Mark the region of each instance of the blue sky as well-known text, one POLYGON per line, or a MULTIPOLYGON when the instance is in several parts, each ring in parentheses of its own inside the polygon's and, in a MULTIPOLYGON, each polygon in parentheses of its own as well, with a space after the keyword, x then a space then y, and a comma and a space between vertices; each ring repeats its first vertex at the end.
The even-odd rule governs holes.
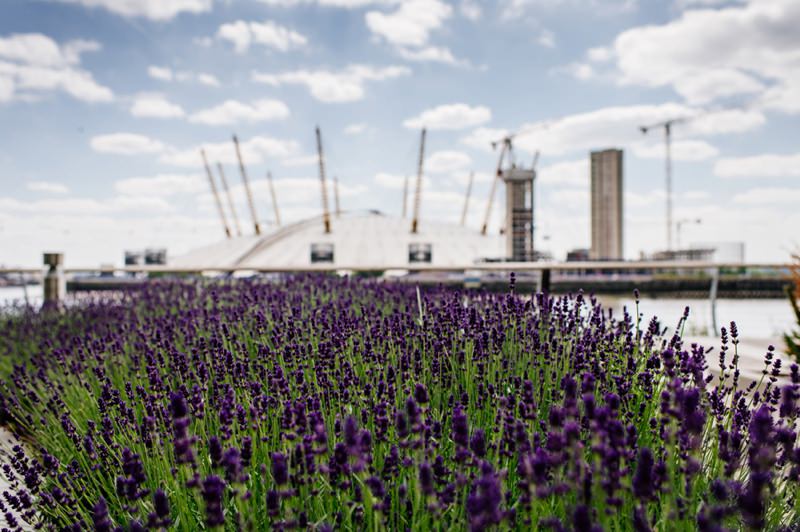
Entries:
MULTIPOLYGON (((258 217, 266 224, 272 220, 265 174, 274 173, 283 222, 318 214, 320 205, 313 126, 321 126, 329 174, 339 176, 342 207, 400 213, 403 176, 415 173, 420 126, 429 128, 421 219, 459 221, 469 171, 477 173, 467 224, 480 227, 495 161, 489 142, 511 131, 523 131, 516 144, 518 158, 526 163, 538 149, 541 153, 536 191, 537 245, 561 258, 568 249, 589 246, 588 151, 616 146, 625 149, 625 254, 631 258, 665 247, 665 203, 662 136, 657 130, 643 137, 636 126, 677 117, 693 117, 674 129, 675 220, 701 218, 701 225, 684 224, 681 242, 745 241, 748 261, 785 260, 798 243, 800 192, 800 33, 800 3, 792 0, 721 1, 717 0, 497 0, 3 0, 0 17, 0 265, 38 265, 43 250, 65 250, 69 265, 120 263, 123 250, 165 245, 173 255, 223 237, 198 152, 201 146, 226 168, 243 230, 250 227, 230 136, 239 135, 255 192, 258 217)), ((501 202, 497 200, 492 227, 499 228, 501 202)))

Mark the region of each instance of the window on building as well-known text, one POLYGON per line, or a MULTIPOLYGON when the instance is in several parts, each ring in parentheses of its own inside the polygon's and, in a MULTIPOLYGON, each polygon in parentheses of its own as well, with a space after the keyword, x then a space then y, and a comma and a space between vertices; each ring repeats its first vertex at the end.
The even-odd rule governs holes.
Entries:
POLYGON ((432 244, 428 243, 409 243, 409 263, 432 263, 432 244))
POLYGON ((312 243, 311 246, 310 257, 311 263, 334 263, 334 245, 331 243, 312 243))

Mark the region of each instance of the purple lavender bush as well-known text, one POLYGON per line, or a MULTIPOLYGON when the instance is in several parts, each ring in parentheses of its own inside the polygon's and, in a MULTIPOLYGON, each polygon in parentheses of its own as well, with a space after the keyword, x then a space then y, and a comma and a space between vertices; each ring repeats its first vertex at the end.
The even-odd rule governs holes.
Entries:
POLYGON ((28 313, 0 318, 0 417, 24 442, 1 468, 12 487, 1 495, 0 510, 11 529, 27 523, 47 529, 84 530, 224 529, 365 530, 685 530, 796 529, 800 524, 800 454, 796 430, 800 373, 792 366, 791 381, 779 385, 780 364, 768 353, 763 383, 743 387, 739 381, 736 327, 723 332, 719 377, 709 376, 704 348, 684 345, 679 335, 664 337, 660 323, 639 324, 638 311, 616 318, 590 298, 566 297, 495 295, 440 289, 424 290, 419 302, 414 286, 301 275, 278 283, 263 281, 161 281, 117 298, 88 301, 61 312, 28 313))

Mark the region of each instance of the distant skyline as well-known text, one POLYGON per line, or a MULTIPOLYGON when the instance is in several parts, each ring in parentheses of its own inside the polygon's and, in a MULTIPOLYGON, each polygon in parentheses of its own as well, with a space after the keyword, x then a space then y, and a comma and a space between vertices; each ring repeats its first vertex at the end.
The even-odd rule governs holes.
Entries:
MULTIPOLYGON (((224 238, 198 151, 204 146, 212 164, 223 163, 243 229, 252 230, 230 136, 239 135, 260 218, 267 228, 273 218, 265 172, 273 173, 283 224, 322 212, 315 154, 314 126, 321 126, 329 178, 338 177, 343 210, 377 209, 396 216, 401 212, 404 175, 415 175, 420 127, 428 127, 421 227, 428 219, 459 223, 469 172, 477 174, 466 224, 480 228, 497 155, 489 143, 510 132, 523 131, 514 141, 518 160, 527 165, 540 152, 536 193, 536 247, 562 259, 569 249, 590 247, 589 151, 608 148, 624 149, 625 256, 631 259, 666 247, 663 131, 654 130, 643 136, 637 127, 676 117, 690 118, 673 129, 675 221, 700 218, 703 223, 683 225, 681 242, 744 241, 749 261, 785 261, 800 242, 800 3, 795 0, 497 0, 3 0, 0 15, 0 265, 38 266, 43 250, 65 251, 68 266, 122 264, 123 250, 165 246, 172 256, 224 238)), ((503 201, 495 201, 492 229, 498 231, 503 201)))

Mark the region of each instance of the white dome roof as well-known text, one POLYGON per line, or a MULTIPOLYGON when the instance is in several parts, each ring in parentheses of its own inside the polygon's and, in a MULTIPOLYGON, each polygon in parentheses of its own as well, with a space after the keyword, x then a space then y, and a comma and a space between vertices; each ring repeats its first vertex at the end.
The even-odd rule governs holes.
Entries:
POLYGON ((417 263, 443 267, 469 265, 486 258, 504 257, 504 239, 498 235, 483 236, 476 230, 453 224, 421 220, 416 235, 410 232, 411 220, 370 211, 366 213, 344 213, 339 217, 331 216, 331 233, 325 234, 321 216, 305 220, 281 227, 266 235, 236 237, 192 251, 171 261, 171 265, 178 267, 234 267, 246 269, 275 268, 300 268, 312 265, 312 248, 318 252, 332 249, 334 260, 317 262, 321 266, 327 264, 337 268, 351 268, 377 269, 400 268, 411 264, 409 255, 412 248, 422 252, 420 258, 424 259, 429 250, 430 260, 417 263))

